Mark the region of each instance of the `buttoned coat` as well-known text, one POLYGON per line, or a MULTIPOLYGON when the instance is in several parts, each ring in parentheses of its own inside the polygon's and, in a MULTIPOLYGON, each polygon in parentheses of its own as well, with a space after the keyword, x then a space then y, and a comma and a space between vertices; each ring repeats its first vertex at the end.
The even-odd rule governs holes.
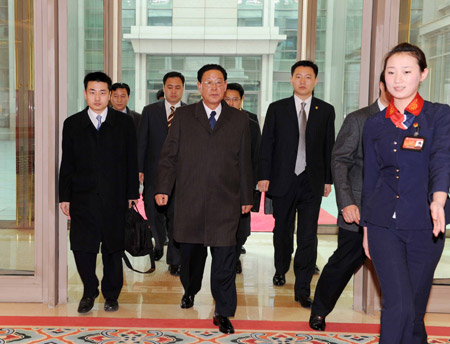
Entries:
MULTIPOLYGON (((362 205, 362 225, 366 226, 371 224, 381 227, 389 228, 395 212, 396 228, 404 230, 424 230, 433 228, 429 206, 434 192, 440 191, 448 193, 450 184, 450 107, 446 105, 425 101, 422 111, 413 121, 418 124, 419 135, 425 139, 425 143, 421 152, 402 149, 402 144, 405 137, 414 135, 416 128, 412 124, 407 130, 397 129, 390 119, 385 117, 386 109, 374 116, 366 120, 363 132, 364 158, 364 175, 362 205)), ((450 222, 450 205, 448 201, 445 207, 446 223, 450 222)))
POLYGON ((97 131, 90 119, 86 109, 64 120, 62 146, 62 159, 59 177, 59 202, 70 202, 70 215, 71 219, 70 234, 71 249, 75 251, 98 252, 101 241, 109 253, 124 249, 124 237, 125 215, 129 199, 139 199, 139 182, 138 178, 136 136, 135 129, 132 119, 108 107, 107 118, 97 131))
POLYGON ((174 238, 177 242, 184 243, 203 244, 207 246, 234 246, 236 242, 236 234, 242 205, 251 205, 254 185, 250 149, 250 136, 248 116, 242 112, 229 106, 223 100, 221 115, 212 131, 202 100, 200 102, 178 108, 160 155, 155 190, 155 194, 170 194, 175 183, 175 197, 174 238))
POLYGON ((331 163, 336 199, 339 212, 337 223, 340 228, 356 232, 361 228, 357 223, 346 223, 342 215, 342 210, 349 205, 356 205, 361 212, 361 206, 363 175, 363 151, 362 136, 365 120, 374 115, 380 111, 377 100, 373 104, 355 111, 347 115, 338 134, 333 149, 331 163))
MULTIPOLYGON (((294 96, 271 103, 268 109, 263 129, 260 154, 259 180, 270 180, 268 194, 278 197, 285 195, 292 184, 295 177, 294 173, 297 155, 299 136, 298 118, 295 106, 294 96)), ((335 110, 333 106, 313 96, 311 103, 306 130, 306 172, 313 192, 317 195, 324 195, 324 184, 332 184, 331 163, 331 155, 335 138, 334 129, 335 110)))

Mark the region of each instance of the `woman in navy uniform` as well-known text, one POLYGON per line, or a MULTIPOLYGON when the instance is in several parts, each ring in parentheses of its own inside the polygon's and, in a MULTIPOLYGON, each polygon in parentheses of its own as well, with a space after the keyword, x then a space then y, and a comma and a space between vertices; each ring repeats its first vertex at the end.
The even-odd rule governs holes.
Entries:
POLYGON ((423 321, 435 270, 443 250, 446 220, 450 219, 449 206, 446 202, 450 184, 450 106, 424 101, 418 92, 420 83, 426 78, 428 73, 425 55, 419 47, 406 43, 400 43, 387 54, 384 63, 384 71, 387 88, 393 97, 388 107, 366 121, 363 133, 364 155, 364 177, 362 207, 362 224, 364 228, 364 248, 367 256, 372 259, 380 282, 383 299, 382 303, 380 344, 427 344, 427 335, 423 321))

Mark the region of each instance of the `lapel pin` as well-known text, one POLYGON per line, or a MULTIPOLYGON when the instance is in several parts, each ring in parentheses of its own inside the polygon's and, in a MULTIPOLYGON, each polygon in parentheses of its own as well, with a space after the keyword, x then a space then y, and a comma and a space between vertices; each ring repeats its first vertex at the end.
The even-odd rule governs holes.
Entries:
POLYGON ((318 108, 318 106, 315 106, 316 111, 318 108))

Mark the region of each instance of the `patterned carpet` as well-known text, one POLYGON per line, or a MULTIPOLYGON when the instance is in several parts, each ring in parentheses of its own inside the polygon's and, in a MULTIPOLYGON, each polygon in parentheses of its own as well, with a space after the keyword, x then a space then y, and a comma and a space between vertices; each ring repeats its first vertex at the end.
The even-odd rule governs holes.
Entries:
MULTIPOLYGON (((0 344, 44 343, 49 344, 72 343, 100 343, 104 344, 123 343, 131 344, 138 343, 176 343, 180 344, 189 343, 234 343, 264 344, 275 343, 282 344, 286 343, 329 344, 371 344, 378 343, 379 326, 367 324, 330 324, 330 332, 317 332, 310 330, 306 323, 296 322, 232 321, 237 331, 232 335, 227 335, 220 333, 210 320, 164 319, 120 319, 116 318, 60 317, 0 317, 0 331, 0 344)), ((432 327, 427 330, 430 334, 428 343, 433 344, 450 343, 450 329, 443 327, 432 327)))

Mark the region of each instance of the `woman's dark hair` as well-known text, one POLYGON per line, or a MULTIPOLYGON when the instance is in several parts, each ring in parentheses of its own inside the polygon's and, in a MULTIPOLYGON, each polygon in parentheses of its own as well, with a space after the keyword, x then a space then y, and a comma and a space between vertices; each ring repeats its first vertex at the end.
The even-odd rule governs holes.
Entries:
POLYGON ((427 65, 426 58, 424 53, 418 46, 405 42, 403 42, 394 47, 384 58, 383 75, 386 69, 387 61, 394 55, 400 53, 406 53, 416 58, 421 71, 423 72, 427 67, 427 65))

